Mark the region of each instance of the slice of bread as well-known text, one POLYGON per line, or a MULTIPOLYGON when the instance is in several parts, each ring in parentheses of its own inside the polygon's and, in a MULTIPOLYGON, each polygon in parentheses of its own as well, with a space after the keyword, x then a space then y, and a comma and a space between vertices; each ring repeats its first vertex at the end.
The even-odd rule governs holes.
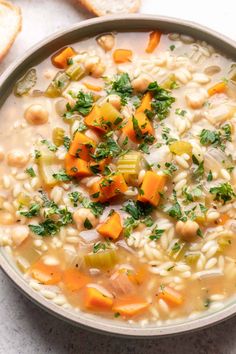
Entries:
POLYGON ((140 0, 78 0, 78 2, 82 5, 89 11, 93 13, 98 16, 102 16, 112 14, 130 13, 139 11, 140 6, 140 0))
POLYGON ((20 32, 22 23, 22 19, 21 12, 20 8, 7 1, 3 0, 0 0, 0 63, 2 60, 8 52, 14 42, 17 35, 20 32))

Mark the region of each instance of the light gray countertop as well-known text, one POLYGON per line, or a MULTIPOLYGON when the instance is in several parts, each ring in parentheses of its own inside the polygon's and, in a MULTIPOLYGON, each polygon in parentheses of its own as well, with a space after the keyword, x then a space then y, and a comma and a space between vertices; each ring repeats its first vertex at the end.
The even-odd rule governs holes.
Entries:
MULTIPOLYGON (((196 333, 169 338, 143 340, 114 338, 79 329, 53 317, 37 307, 19 293, 19 292, 0 270, 0 354, 45 354, 50 353, 55 354, 85 354, 89 353, 138 354, 235 354, 236 350, 236 317, 223 323, 196 333)), ((10 53, 0 67, 0 73, 15 59, 21 55, 28 48, 39 40, 61 28, 91 16, 75 5, 76 0, 16 0, 12 2, 21 6, 24 20, 23 29, 10 53)), ((214 3, 214 16, 209 15, 214 2, 202 0, 190 4, 189 0, 167 0, 163 2, 154 0, 143 0, 142 12, 181 17, 205 24, 219 31, 222 29, 227 36, 236 37, 234 4, 234 0, 226 0, 222 3, 214 3)))

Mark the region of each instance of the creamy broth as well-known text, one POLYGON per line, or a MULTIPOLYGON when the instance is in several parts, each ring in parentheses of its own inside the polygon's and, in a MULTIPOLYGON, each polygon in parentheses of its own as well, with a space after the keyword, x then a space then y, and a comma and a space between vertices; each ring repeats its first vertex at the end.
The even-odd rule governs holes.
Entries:
POLYGON ((37 82, 26 92, 19 92, 19 84, 0 110, 0 159, 0 245, 5 248, 32 288, 50 301, 66 308, 73 308, 124 321, 137 321, 161 324, 172 320, 199 316, 205 311, 212 311, 223 306, 225 300, 235 294, 236 276, 235 260, 236 240, 235 152, 236 72, 232 62, 206 43, 179 34, 163 34, 155 31, 150 34, 145 32, 106 34, 102 37, 84 40, 54 54, 36 67, 37 82))

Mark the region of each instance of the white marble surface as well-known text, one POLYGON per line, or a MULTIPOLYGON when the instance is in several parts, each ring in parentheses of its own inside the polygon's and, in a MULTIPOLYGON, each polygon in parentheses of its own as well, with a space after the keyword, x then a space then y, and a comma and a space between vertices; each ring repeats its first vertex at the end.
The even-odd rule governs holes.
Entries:
MULTIPOLYGON (((206 329, 194 334, 162 339, 133 340, 113 338, 93 333, 73 327, 55 318, 38 308, 18 292, 2 272, 0 272, 0 354, 32 354, 36 353, 43 354, 85 354, 89 353, 118 354, 148 354, 232 354, 236 354, 236 318, 227 321, 210 329, 206 329)), ((23 16, 23 28, 8 56, 0 66, 0 73, 16 58, 32 45, 48 35, 64 27, 90 17, 88 13, 75 5, 76 0, 16 0, 12 1, 22 7, 23 16)), ((235 14, 236 0, 215 1, 205 0, 192 1, 188 0, 143 0, 141 12, 182 18, 194 21, 210 27, 236 40, 235 14)))

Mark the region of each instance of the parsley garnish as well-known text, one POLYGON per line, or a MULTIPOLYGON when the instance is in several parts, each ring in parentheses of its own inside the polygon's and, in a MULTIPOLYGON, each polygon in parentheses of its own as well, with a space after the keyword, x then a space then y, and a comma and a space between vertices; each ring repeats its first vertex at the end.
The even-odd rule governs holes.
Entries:
POLYGON ((20 214, 28 218, 32 218, 32 217, 40 215, 39 214, 40 208, 40 204, 36 203, 35 203, 30 206, 28 211, 20 211, 20 214))
POLYGON ((158 85, 156 81, 151 83, 150 83, 148 87, 148 91, 152 92, 153 96, 153 98, 151 104, 152 109, 151 111, 147 110, 147 112, 145 112, 149 118, 153 118, 155 117, 160 121, 166 118, 168 115, 170 111, 172 104, 175 100, 175 98, 171 96, 170 92, 169 91, 164 89, 158 85))
POLYGON ((79 91, 79 92, 76 97, 77 99, 75 104, 72 108, 71 106, 68 102, 66 106, 67 110, 67 111, 64 115, 65 118, 70 119, 76 111, 77 112, 84 116, 88 115, 92 108, 93 102, 93 97, 91 93, 84 93, 83 91, 79 91))
POLYGON ((71 180, 70 176, 67 175, 65 171, 66 170, 63 170, 59 171, 59 172, 52 175, 54 179, 58 180, 56 181, 67 182, 71 180))
POLYGON ((121 97, 121 101, 122 105, 125 105, 127 102, 127 98, 131 97, 133 90, 131 85, 131 81, 129 77, 128 73, 123 73, 119 75, 118 74, 115 80, 111 83, 111 88, 108 92, 109 94, 113 93, 117 94, 121 97))
POLYGON ((215 196, 214 199, 214 200, 218 201, 222 201, 223 203, 224 204, 229 201, 233 199, 236 195, 230 183, 226 182, 227 183, 223 183, 218 186, 210 188, 209 192, 215 196))
POLYGON ((28 168, 24 171, 32 177, 35 177, 36 175, 34 170, 32 167, 28 168))
POLYGON ((154 228, 156 229, 152 230, 152 233, 149 237, 149 239, 156 241, 160 239, 160 238, 164 232, 166 230, 162 229, 154 228))
POLYGON ((175 243, 172 247, 171 249, 174 253, 179 251, 181 247, 181 245, 177 242, 175 242, 175 243))
POLYGON ((89 230, 93 228, 93 226, 87 217, 84 222, 84 227, 89 230))
POLYGON ((41 140, 41 143, 46 145, 48 148, 48 150, 54 152, 58 150, 56 149, 58 149, 56 145, 52 144, 52 143, 45 139, 41 140))
POLYGON ((207 181, 210 182, 214 179, 213 178, 212 171, 210 170, 207 176, 207 181))

